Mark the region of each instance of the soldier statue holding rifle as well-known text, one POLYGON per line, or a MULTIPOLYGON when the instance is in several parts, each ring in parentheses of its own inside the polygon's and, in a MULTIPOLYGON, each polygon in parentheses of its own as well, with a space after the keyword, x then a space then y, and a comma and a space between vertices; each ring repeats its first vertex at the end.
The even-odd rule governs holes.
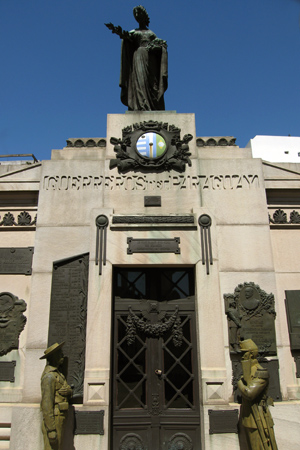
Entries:
POLYGON ((269 382, 269 374, 267 370, 260 366, 257 359, 258 352, 258 348, 251 338, 240 342, 241 351, 244 353, 242 360, 243 375, 237 385, 242 395, 242 404, 241 413, 242 425, 244 426, 249 450, 278 450, 273 429, 274 423, 268 405, 271 399, 268 399, 267 393, 269 382))

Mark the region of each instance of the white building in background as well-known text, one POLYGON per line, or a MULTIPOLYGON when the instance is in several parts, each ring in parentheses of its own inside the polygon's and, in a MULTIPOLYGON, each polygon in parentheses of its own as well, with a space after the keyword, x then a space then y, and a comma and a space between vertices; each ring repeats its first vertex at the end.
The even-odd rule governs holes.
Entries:
POLYGON ((273 162, 292 162, 296 163, 300 162, 300 137, 286 136, 264 136, 258 135, 249 141, 246 147, 251 148, 252 152, 252 156, 255 158, 260 158, 266 161, 273 162))

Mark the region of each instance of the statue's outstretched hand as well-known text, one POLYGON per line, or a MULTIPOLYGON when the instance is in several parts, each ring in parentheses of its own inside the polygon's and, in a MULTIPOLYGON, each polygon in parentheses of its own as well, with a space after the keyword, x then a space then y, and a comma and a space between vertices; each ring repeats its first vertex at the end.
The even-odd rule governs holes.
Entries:
POLYGON ((117 34, 121 39, 125 39, 129 37, 129 32, 127 31, 123 31, 121 27, 122 26, 115 26, 111 23, 105 23, 105 25, 108 29, 112 31, 112 33, 117 34))
POLYGON ((111 22, 109 23, 105 23, 105 26, 112 31, 116 28, 115 27, 111 22))

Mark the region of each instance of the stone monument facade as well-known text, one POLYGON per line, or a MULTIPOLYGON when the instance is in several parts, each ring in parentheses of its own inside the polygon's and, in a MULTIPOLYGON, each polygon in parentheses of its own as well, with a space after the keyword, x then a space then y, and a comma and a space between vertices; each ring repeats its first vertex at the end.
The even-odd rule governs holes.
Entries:
MULTIPOLYGON (((275 397, 272 412, 278 449, 297 450, 299 443, 299 407, 300 383, 297 373, 297 294, 288 303, 289 318, 284 301, 299 289, 299 213, 300 166, 264 162, 253 158, 249 148, 239 148, 231 136, 197 136, 194 114, 178 114, 173 111, 132 111, 125 114, 110 114, 107 118, 107 133, 105 137, 70 138, 64 148, 52 151, 51 159, 30 164, 0 165, 0 249, 1 255, 0 274, 2 294, 9 295, 0 301, 0 331, 4 335, 11 303, 21 308, 13 344, 7 336, 0 358, 0 412, 1 448, 13 450, 39 450, 43 447, 40 381, 45 363, 39 359, 45 349, 57 342, 65 341, 65 360, 60 370, 76 393, 65 426, 65 437, 71 441, 62 442, 62 448, 101 450, 176 448, 200 450, 240 449, 237 421, 240 404, 234 399, 232 381, 234 364, 241 364, 240 340, 254 339, 268 368, 276 366, 279 398, 275 397)), ((269 396, 273 388, 270 372, 269 396)))

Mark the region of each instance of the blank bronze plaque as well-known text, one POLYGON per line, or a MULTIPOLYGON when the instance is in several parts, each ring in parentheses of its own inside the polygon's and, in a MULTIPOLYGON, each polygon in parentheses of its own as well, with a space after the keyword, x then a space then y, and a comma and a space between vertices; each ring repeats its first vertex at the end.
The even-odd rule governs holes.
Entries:
POLYGON ((104 411, 103 410, 99 411, 75 411, 75 434, 97 434, 104 435, 103 421, 104 411))
POLYGON ((195 220, 193 215, 177 216, 158 216, 143 215, 139 216, 113 216, 112 221, 113 224, 183 224, 181 225, 190 224, 194 224, 195 220))
POLYGON ((34 251, 34 247, 28 247, 26 248, 0 248, 0 274, 20 274, 31 275, 32 269, 32 259, 34 251))
POLYGON ((233 410, 208 410, 209 418, 209 434, 226 433, 238 433, 238 408, 233 410))
POLYGON ((285 290, 286 298, 286 307, 288 323, 291 350, 300 350, 300 290, 285 290))
POLYGON ((16 362, 14 359, 13 361, 7 362, 1 361, 0 364, 0 381, 5 381, 14 382, 15 380, 14 372, 16 364, 16 362))
POLYGON ((144 205, 145 207, 152 206, 161 206, 161 196, 145 196, 144 199, 144 205))
POLYGON ((180 247, 179 249, 180 238, 178 237, 171 239, 135 239, 130 236, 127 240, 128 245, 127 254, 140 253, 171 253, 180 254, 180 247))

